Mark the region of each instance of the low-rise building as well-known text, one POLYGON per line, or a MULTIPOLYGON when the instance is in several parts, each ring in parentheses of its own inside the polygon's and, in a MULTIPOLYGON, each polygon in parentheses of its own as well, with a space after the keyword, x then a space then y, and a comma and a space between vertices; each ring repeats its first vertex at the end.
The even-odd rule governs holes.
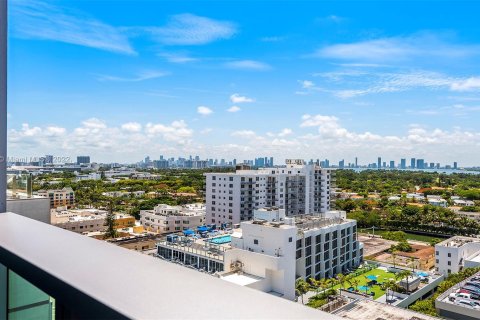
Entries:
MULTIPOLYGON (((64 229, 78 233, 97 232, 101 232, 106 230, 106 225, 105 227, 107 211, 95 209, 59 210, 52 210, 51 215, 51 224, 64 229)), ((121 214, 115 214, 115 227, 118 229, 135 226, 135 218, 132 216, 121 214)))
POLYGON ((319 278, 330 277, 358 266, 363 259, 363 248, 356 238, 356 221, 346 219, 345 212, 333 211, 318 215, 306 215, 294 217, 285 217, 285 210, 276 208, 264 208, 254 211, 254 220, 243 222, 229 234, 225 234, 205 239, 193 239, 185 237, 170 236, 164 241, 158 243, 158 256, 194 268, 217 274, 225 280, 267 292, 272 292, 291 300, 295 299, 295 280, 299 278, 306 279, 312 277, 319 278))
POLYGON ((178 232, 189 229, 195 228, 204 224, 205 220, 205 206, 202 204, 192 204, 181 206, 170 206, 165 204, 161 204, 156 206, 153 210, 142 210, 140 213, 140 223, 144 226, 147 231, 155 232, 160 234, 164 234, 178 232))
POLYGON ((456 236, 435 245, 436 267, 436 271, 447 275, 451 273, 457 273, 464 268, 480 266, 480 239, 478 238, 456 236))
POLYGON ((455 206, 465 207, 466 206, 473 206, 475 205, 474 201, 470 200, 458 199, 452 199, 455 206))
POLYGON ((446 208, 448 205, 447 201, 445 199, 439 198, 427 198, 428 204, 429 204, 433 206, 446 208))
POLYGON ((37 193, 38 196, 50 199, 50 208, 53 209, 60 207, 66 207, 69 209, 75 206, 75 197, 74 192, 72 188, 62 188, 64 189, 50 190, 39 190, 37 193))

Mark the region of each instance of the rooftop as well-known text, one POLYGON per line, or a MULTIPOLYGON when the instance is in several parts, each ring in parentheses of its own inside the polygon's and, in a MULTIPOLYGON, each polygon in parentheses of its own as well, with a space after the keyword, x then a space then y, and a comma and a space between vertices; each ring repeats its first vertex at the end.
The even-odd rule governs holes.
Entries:
POLYGON ((437 246, 450 247, 456 247, 458 248, 463 246, 469 243, 478 242, 480 242, 480 239, 468 237, 458 236, 456 236, 451 238, 437 244, 437 246))
POLYGON ((341 319, 336 316, 328 314, 248 288, 242 287, 189 269, 74 233, 11 213, 1 213, 0 218, 0 263, 6 265, 53 297, 61 298, 63 305, 70 307, 85 318, 99 318, 99 315, 108 314, 107 318, 124 319, 252 319, 341 319), (25 234, 35 234, 35 241, 24 241, 25 234), (178 283, 188 283, 188 290, 178 283), (247 308, 239 308, 239 304, 248 304, 247 308), (185 305, 179 306, 179 301, 188 301, 185 305), (142 272, 131 272, 134 268, 142 272))
POLYGON ((343 318, 355 320, 438 320, 438 318, 422 314, 406 309, 400 308, 370 300, 360 300, 343 308, 335 314, 343 318))

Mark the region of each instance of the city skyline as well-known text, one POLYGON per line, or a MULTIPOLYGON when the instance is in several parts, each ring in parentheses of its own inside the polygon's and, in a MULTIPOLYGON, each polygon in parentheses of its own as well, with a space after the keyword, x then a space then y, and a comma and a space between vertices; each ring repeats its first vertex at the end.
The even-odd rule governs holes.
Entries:
POLYGON ((308 159, 328 156, 333 159, 371 158, 374 153, 390 159, 400 159, 405 153, 443 163, 459 162, 464 166, 477 166, 480 162, 479 100, 480 78, 474 67, 478 61, 480 40, 475 28, 478 4, 472 2, 411 3, 280 3, 272 15, 270 2, 233 4, 198 2, 189 4, 124 1, 117 5, 114 13, 106 3, 73 1, 49 3, 29 0, 12 2, 9 9, 10 29, 9 68, 16 71, 9 76, 9 154, 19 156, 35 154, 88 154, 102 162, 132 162, 149 154, 197 154, 202 157, 252 159, 261 151, 279 160, 299 156, 308 159))

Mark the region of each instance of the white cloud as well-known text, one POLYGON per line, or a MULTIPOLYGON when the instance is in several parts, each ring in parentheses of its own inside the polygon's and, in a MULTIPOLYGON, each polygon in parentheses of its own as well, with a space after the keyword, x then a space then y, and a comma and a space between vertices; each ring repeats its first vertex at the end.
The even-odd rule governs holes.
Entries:
POLYGON ((200 45, 209 43, 223 39, 228 39, 237 33, 237 28, 233 22, 216 20, 187 13, 172 16, 166 26, 162 27, 152 27, 140 28, 144 31, 151 33, 153 37, 163 44, 172 45, 200 45))
POLYGON ((128 37, 117 28, 90 17, 84 13, 76 11, 74 12, 65 8, 41 1, 29 0, 24 1, 12 1, 10 6, 12 35, 21 38, 30 39, 51 40, 94 48, 102 50, 125 54, 136 54, 129 42, 128 37))
POLYGON ((147 123, 145 127, 145 133, 150 137, 154 137, 158 135, 162 136, 166 141, 171 141, 176 142, 181 144, 185 144, 191 138, 193 134, 193 130, 189 128, 185 121, 180 120, 172 122, 170 125, 147 123))
POLYGON ((202 115, 205 116, 209 115, 213 113, 213 110, 208 107, 204 106, 200 106, 197 108, 197 112, 202 115))
POLYGON ((262 71, 270 70, 272 67, 269 65, 265 63, 259 61, 251 60, 235 60, 237 61, 233 61, 225 63, 225 65, 227 68, 243 70, 262 71))
POLYGON ((158 56, 165 58, 168 62, 175 63, 180 63, 178 64, 193 62, 197 61, 200 59, 191 57, 186 54, 182 53, 159 53, 158 56))
POLYGON ((147 80, 150 80, 166 76, 170 73, 158 71, 145 71, 133 77, 121 77, 109 75, 103 75, 101 74, 97 75, 97 81, 101 81, 128 82, 139 82, 147 80))
POLYGON ((299 80, 298 82, 300 83, 303 89, 309 89, 315 87, 315 85, 312 81, 306 80, 299 80))
POLYGON ((441 35, 426 32, 422 32, 408 36, 398 37, 381 38, 349 43, 335 44, 321 48, 315 52, 314 56, 325 58, 330 58, 344 60, 350 60, 372 62, 377 63, 380 61, 400 61, 416 57, 429 58, 448 58, 448 59, 465 57, 478 54, 479 50, 479 46, 471 46, 455 44, 445 41, 441 35))
POLYGON ((279 137, 283 137, 293 134, 293 131, 291 129, 287 128, 283 129, 278 135, 279 137))
POLYGON ((444 89, 454 91, 471 91, 476 89, 480 89, 480 78, 476 77, 464 78, 452 77, 441 73, 422 70, 417 70, 409 72, 400 72, 396 73, 390 72, 374 72, 370 73, 363 71, 350 70, 348 71, 343 71, 313 74, 316 76, 326 78, 328 81, 329 89, 317 87, 313 82, 307 80, 299 81, 304 93, 310 93, 314 91, 318 91, 327 92, 344 99, 356 97, 369 94, 373 94, 406 91, 420 88, 421 89, 437 90, 444 89), (336 85, 342 87, 337 90, 336 85))
POLYGON ((230 96, 231 103, 250 103, 256 101, 252 98, 251 98, 244 96, 239 95, 241 94, 235 93, 230 96))
POLYGON ((214 130, 211 128, 206 128, 202 130, 201 129, 200 133, 206 135, 204 134, 208 134, 214 130))
POLYGON ((480 90, 480 77, 471 77, 466 79, 460 80, 451 84, 451 90, 454 91, 465 91, 480 90))
POLYGON ((237 106, 233 106, 228 109, 226 110, 229 112, 233 113, 241 111, 241 108, 237 106))
POLYGON ((136 122, 127 122, 129 123, 122 124, 121 129, 130 132, 139 132, 142 130, 142 126, 140 123, 136 122))

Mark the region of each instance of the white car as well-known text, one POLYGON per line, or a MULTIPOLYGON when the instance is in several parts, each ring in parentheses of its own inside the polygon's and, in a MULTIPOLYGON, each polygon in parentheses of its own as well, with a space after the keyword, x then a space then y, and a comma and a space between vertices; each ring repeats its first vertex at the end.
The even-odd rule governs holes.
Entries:
POLYGON ((476 309, 480 309, 480 306, 478 306, 473 302, 465 300, 458 300, 460 301, 456 301, 455 304, 469 307, 476 309))

